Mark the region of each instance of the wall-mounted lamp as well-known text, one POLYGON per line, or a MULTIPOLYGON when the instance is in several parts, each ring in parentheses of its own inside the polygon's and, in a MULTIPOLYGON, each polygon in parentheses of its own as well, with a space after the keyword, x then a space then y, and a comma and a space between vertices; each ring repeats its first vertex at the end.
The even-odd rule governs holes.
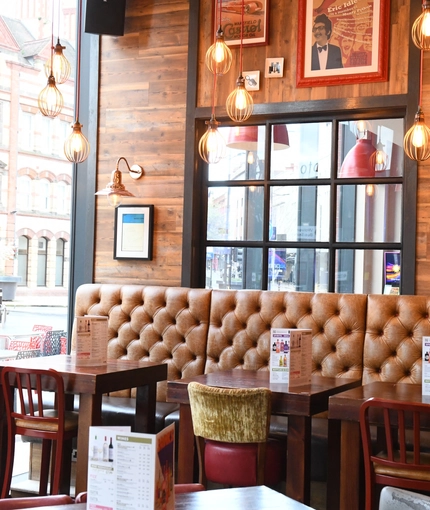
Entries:
POLYGON ((117 161, 116 168, 111 175, 111 181, 106 186, 106 188, 95 193, 97 195, 103 195, 107 196, 108 203, 113 207, 117 207, 121 202, 123 197, 134 197, 135 195, 128 191, 122 183, 122 174, 118 167, 121 160, 122 160, 126 163, 130 176, 134 179, 139 179, 143 174, 143 168, 137 164, 130 167, 125 157, 120 157, 117 161))

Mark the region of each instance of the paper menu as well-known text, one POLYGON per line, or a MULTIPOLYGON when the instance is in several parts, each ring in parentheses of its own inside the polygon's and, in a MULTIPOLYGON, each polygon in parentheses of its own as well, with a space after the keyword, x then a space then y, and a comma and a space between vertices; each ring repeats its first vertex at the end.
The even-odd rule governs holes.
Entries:
POLYGON ((430 336, 423 336, 422 339, 422 395, 430 395, 430 336))
POLYGON ((76 365, 95 365, 107 363, 107 350, 108 328, 108 317, 102 316, 92 316, 88 315, 75 317, 76 344, 76 348, 73 353, 76 358, 76 365))
POLYGON ((92 510, 174 510, 174 423, 157 434, 147 434, 131 433, 129 429, 109 427, 90 427, 88 483, 87 509, 92 510))
POLYGON ((311 382, 312 363, 312 330, 281 328, 272 328, 271 333, 270 374, 270 382, 283 383, 291 386, 305 384, 311 382))

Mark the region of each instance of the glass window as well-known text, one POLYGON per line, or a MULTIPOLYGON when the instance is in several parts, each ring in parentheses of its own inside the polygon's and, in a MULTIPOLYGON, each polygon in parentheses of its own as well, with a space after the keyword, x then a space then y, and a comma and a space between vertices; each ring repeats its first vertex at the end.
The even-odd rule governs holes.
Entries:
POLYGON ((22 176, 18 178, 18 206, 21 210, 26 211, 30 211, 32 208, 32 179, 28 176, 22 176))
POLYGON ((248 288, 321 292, 362 292, 367 293, 398 292, 401 284, 401 273, 404 177, 403 119, 380 118, 361 121, 332 119, 315 122, 265 124, 260 126, 220 127, 220 132, 226 140, 227 156, 217 164, 208 165, 206 224, 206 286, 210 288, 248 288))
POLYGON ((39 182, 39 207, 41 211, 49 211, 50 201, 50 184, 48 180, 46 179, 41 179, 39 182))

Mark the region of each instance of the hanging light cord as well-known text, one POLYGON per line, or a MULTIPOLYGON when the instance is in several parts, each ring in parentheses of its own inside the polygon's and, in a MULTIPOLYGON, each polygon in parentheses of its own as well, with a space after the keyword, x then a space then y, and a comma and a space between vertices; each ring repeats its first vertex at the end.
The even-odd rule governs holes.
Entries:
POLYGON ((54 7, 54 1, 52 4, 52 13, 51 32, 51 49, 50 68, 50 75, 53 75, 53 68, 54 40, 54 18, 55 14, 54 7))
POLYGON ((243 58, 243 39, 244 19, 244 0, 242 0, 241 20, 241 32, 240 51, 240 76, 242 76, 243 64, 242 60, 243 58))
POLYGON ((60 9, 61 5, 60 4, 60 0, 59 1, 58 5, 57 18, 57 37, 59 41, 60 25, 61 22, 60 17, 60 9))
POLYGON ((78 26, 77 49, 77 62, 76 85, 76 113, 75 111, 77 121, 79 120, 80 98, 80 69, 81 61, 80 63, 81 49, 81 31, 82 9, 82 0, 79 0, 79 13, 78 26))
POLYGON ((420 63, 419 82, 419 99, 418 104, 420 108, 422 105, 422 86, 423 66, 423 51, 421 48, 420 53, 420 63))
POLYGON ((217 74, 215 73, 213 73, 214 77, 213 81, 213 85, 212 104, 212 112, 211 112, 213 119, 215 116, 215 98, 216 94, 217 78, 217 74))

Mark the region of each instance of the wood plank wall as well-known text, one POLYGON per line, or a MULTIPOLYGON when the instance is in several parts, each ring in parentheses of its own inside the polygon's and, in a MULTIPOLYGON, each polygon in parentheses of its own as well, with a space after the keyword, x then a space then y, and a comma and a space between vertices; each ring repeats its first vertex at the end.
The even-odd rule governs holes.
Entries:
POLYGON ((128 0, 127 4, 125 34, 121 37, 101 36, 101 60, 97 189, 103 189, 109 181, 118 157, 124 156, 130 164, 140 164, 144 169, 144 176, 138 181, 131 179, 123 161, 120 168, 123 172, 123 183, 137 198, 124 199, 124 204, 155 204, 153 261, 113 260, 114 209, 108 206, 105 196, 98 197, 96 205, 95 282, 143 283, 176 286, 180 285, 182 246, 183 177, 184 171, 185 133, 186 78, 188 49, 188 2, 184 0, 128 0))
MULTIPOLYGON (((149 262, 113 260, 114 210, 107 206, 104 196, 97 199, 97 217, 95 271, 95 282, 144 282, 148 284, 180 285, 182 246, 182 215, 185 138, 185 119, 188 18, 188 1, 182 0, 127 0, 125 37, 102 37, 100 96, 100 119, 98 157, 98 189, 105 186, 119 156, 125 156, 130 164, 139 163, 145 168, 145 176, 139 181, 132 181, 125 170, 122 182, 139 197, 126 203, 155 204, 154 259, 149 262)), ((261 70, 261 89, 254 93, 255 104, 386 95, 407 93, 408 74, 409 0, 391 0, 391 18, 389 68, 388 82, 299 89, 295 87, 298 7, 298 0, 270 0, 270 45, 245 49, 244 70, 261 70), (264 79, 265 58, 274 56, 285 56, 284 75, 283 79, 264 79)), ((419 165, 417 259, 416 293, 430 294, 430 161, 419 165)), ((201 0, 199 67, 202 71, 199 78, 197 106, 210 106, 213 78, 204 65, 204 55, 212 40, 212 0, 201 0)), ((233 50, 234 59, 231 73, 219 80, 216 104, 223 105, 237 78, 238 50, 233 50)), ((430 123, 430 55, 425 55, 423 106, 430 123)))

